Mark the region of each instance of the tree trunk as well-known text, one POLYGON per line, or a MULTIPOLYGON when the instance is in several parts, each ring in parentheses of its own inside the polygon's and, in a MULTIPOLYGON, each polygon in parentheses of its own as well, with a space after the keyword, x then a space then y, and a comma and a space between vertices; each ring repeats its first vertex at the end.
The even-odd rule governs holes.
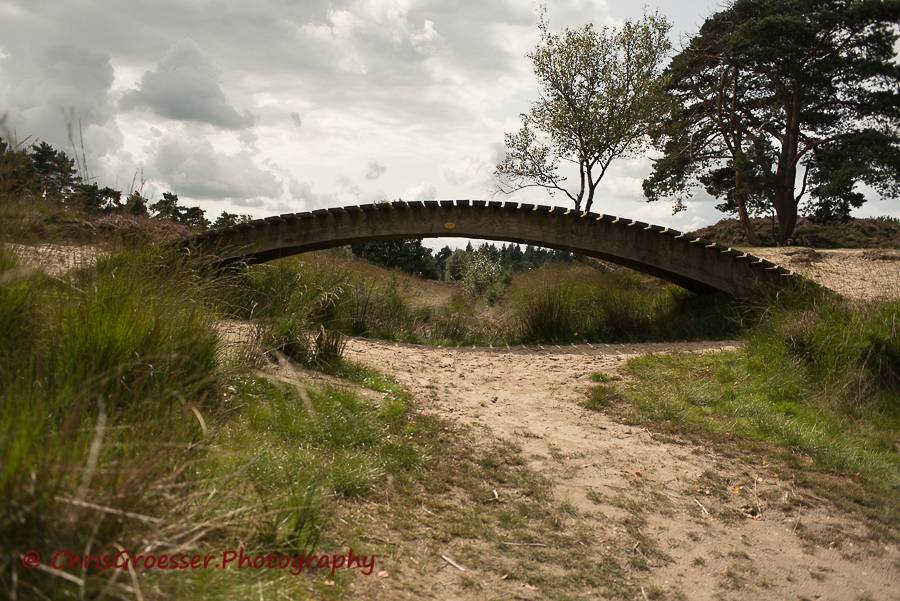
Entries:
POLYGON ((592 206, 595 189, 593 185, 589 183, 588 194, 585 206, 585 212, 589 212, 592 206))
POLYGON ((747 240, 750 245, 757 246, 758 240, 753 229, 752 223, 750 222, 746 206, 746 191, 743 187, 742 168, 743 163, 739 156, 738 160, 734 160, 735 166, 735 185, 734 198, 738 213, 739 221, 744 229, 747 240))
POLYGON ((786 115, 786 125, 777 167, 773 204, 777 215, 779 228, 777 239, 778 245, 783 245, 792 237, 797 220, 797 200, 794 193, 796 178, 796 168, 798 155, 799 135, 800 104, 799 91, 795 90, 791 98, 791 102, 785 107, 786 115))
POLYGON ((784 245, 792 236, 796 226, 798 214, 797 205, 793 193, 793 185, 789 188, 785 185, 778 188, 775 192, 775 202, 774 202, 778 225, 777 242, 779 246, 784 245))
POLYGON ((584 194, 585 184, 587 188, 587 196, 585 206, 585 212, 589 212, 592 206, 596 187, 596 183, 594 181, 592 173, 592 168, 590 164, 587 164, 582 172, 582 194, 584 194))
POLYGON ((743 198, 736 198, 739 220, 744 230, 748 243, 753 246, 758 246, 759 242, 749 218, 743 198))

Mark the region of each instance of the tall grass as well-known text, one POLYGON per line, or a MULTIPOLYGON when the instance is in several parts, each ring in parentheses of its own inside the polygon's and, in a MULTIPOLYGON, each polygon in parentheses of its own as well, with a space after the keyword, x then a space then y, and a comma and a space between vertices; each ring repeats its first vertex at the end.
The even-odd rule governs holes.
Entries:
MULTIPOLYGON (((47 558, 57 549, 104 553, 120 547, 133 552, 208 551, 244 545, 251 553, 319 551, 344 545, 346 539, 329 534, 338 500, 379 496, 387 481, 400 483, 416 473, 422 460, 421 445, 410 428, 409 397, 398 388, 380 381, 371 384, 383 393, 376 402, 346 388, 304 386, 300 380, 284 383, 251 375, 251 364, 223 363, 216 326, 225 299, 255 299, 257 311, 289 311, 310 331, 333 318, 337 309, 330 293, 341 285, 328 280, 297 282, 293 273, 274 280, 297 297, 270 297, 234 278, 208 278, 205 268, 158 252, 116 254, 89 268, 57 278, 26 270, 0 249, 0 558, 0 587, 21 598, 242 598, 256 593, 262 579, 289 596, 305 595, 309 583, 274 572, 255 575, 202 571, 172 575, 114 573, 90 569, 62 574, 20 568, 19 555, 34 548, 47 558)), ((328 365, 341 365, 337 348, 328 365)), ((319 339, 313 343, 321 350, 330 343, 319 339)))
POLYGON ((508 307, 507 330, 510 339, 523 342, 618 341, 636 341, 720 338, 735 335, 739 330, 738 314, 724 296, 698 296, 673 285, 666 285, 630 272, 603 273, 582 265, 551 265, 515 277, 503 302, 508 307))
POLYGON ((827 293, 810 297, 801 308, 795 304, 771 306, 765 318, 748 339, 748 352, 757 358, 770 357, 771 362, 794 366, 805 374, 809 382, 814 383, 821 403, 830 405, 831 409, 853 414, 873 410, 890 413, 895 417, 900 417, 900 309, 900 300, 874 301, 851 301, 827 293))
POLYGON ((291 259, 255 266, 238 273, 226 307, 235 317, 259 319, 270 327, 271 344, 295 359, 307 364, 319 364, 338 359, 343 335, 349 335, 421 343, 451 343, 472 342, 486 337, 477 327, 472 302, 459 295, 447 306, 414 308, 408 299, 410 292, 408 281, 391 274, 367 272, 364 264, 332 261, 332 256, 325 255, 291 259))
POLYGON ((261 319, 273 329, 272 344, 296 359, 313 365, 330 353, 327 347, 339 348, 338 334, 431 344, 482 344, 601 341, 609 342, 725 338, 741 332, 743 315, 724 295, 698 296, 673 285, 666 285, 655 279, 628 272, 603 273, 581 265, 548 265, 513 277, 507 289, 495 293, 495 303, 460 292, 439 306, 412 307, 409 298, 415 294, 409 282, 383 272, 367 273, 363 264, 332 261, 327 254, 320 257, 287 260, 253 267, 237 275, 239 283, 230 299, 231 310, 236 317, 261 319), (324 351, 316 341, 327 341, 324 351))
MULTIPOLYGON (((216 337, 209 314, 200 304, 204 291, 185 269, 157 254, 130 255, 100 260, 96 268, 60 280, 22 270, 0 249, 0 433, 0 539, 6 552, 85 547, 89 540, 101 544, 136 542, 133 523, 152 523, 165 497, 159 494, 161 482, 169 482, 191 456, 190 445, 203 435, 202 414, 215 407, 219 374, 216 362, 216 337), (124 511, 143 517, 123 519, 124 511)), ((9 591, 14 577, 19 591, 36 587, 46 594, 51 577, 30 572, 16 576, 14 570, 4 569, 0 576, 9 591)))

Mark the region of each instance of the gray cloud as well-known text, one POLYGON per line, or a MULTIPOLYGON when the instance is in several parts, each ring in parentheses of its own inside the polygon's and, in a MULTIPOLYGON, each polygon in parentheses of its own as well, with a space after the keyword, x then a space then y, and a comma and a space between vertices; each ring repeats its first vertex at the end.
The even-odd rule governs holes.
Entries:
POLYGON ((280 205, 281 208, 297 211, 303 208, 314 208, 327 206, 334 203, 335 199, 334 194, 320 193, 316 192, 308 181, 303 181, 292 179, 289 186, 292 204, 288 205, 280 205))
POLYGON ((114 121, 115 108, 110 99, 110 92, 114 79, 114 71, 108 54, 78 46, 66 45, 54 45, 37 51, 15 48, 4 48, 5 59, 0 60, 0 113, 8 113, 7 126, 15 130, 20 138, 30 136, 32 140, 43 140, 62 148, 71 149, 70 137, 75 139, 80 146, 82 133, 90 166, 98 156, 117 150, 122 145, 122 135, 114 121))
POLYGON ((158 141, 153 153, 152 168, 155 176, 166 182, 170 188, 178 194, 198 199, 219 200, 228 200, 243 206, 261 206, 260 198, 279 198, 283 192, 282 182, 271 172, 257 166, 249 152, 243 151, 233 154, 224 154, 216 151, 210 141, 183 133, 170 134, 158 141))
POLYGON ((373 161, 368 164, 365 176, 366 180, 375 180, 379 178, 386 172, 387 168, 383 165, 376 161, 373 161))
POLYGON ((291 118, 294 123, 298 128, 302 127, 302 121, 298 113, 296 112, 291 112, 290 115, 291 118))
POLYGON ((355 184, 351 179, 343 175, 339 175, 336 180, 336 183, 343 197, 352 197, 353 200, 358 199, 361 192, 359 185, 355 184))
POLYGON ((163 117, 180 121, 190 121, 209 124, 227 129, 241 129, 253 126, 253 116, 248 112, 240 112, 228 103, 221 86, 221 74, 193 40, 185 39, 175 44, 164 56, 155 69, 144 73, 137 89, 128 92, 122 99, 120 105, 123 109, 148 108, 163 117))

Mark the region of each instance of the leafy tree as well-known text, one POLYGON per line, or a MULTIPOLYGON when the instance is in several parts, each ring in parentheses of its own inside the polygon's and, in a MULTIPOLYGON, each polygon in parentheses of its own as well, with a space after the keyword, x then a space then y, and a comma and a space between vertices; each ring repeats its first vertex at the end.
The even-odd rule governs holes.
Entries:
POLYGON ((209 227, 209 222, 205 217, 205 211, 197 206, 184 209, 177 214, 176 221, 194 229, 205 229, 209 227))
POLYGON ((748 216, 773 209, 778 221, 778 243, 785 243, 793 234, 801 199, 809 193, 811 211, 827 219, 846 215, 865 200, 854 188, 861 181, 890 196, 900 192, 897 174, 900 155, 898 96, 900 69, 892 62, 900 10, 898 0, 736 0, 731 6, 709 18, 689 45, 674 58, 668 70, 668 122, 655 132, 655 141, 664 153, 643 185, 649 201, 676 194, 674 210, 684 210, 682 196, 698 183, 724 201, 718 208, 738 214, 749 233, 748 216), (799 170, 803 171, 800 191, 796 191, 799 170))
POLYGON ((880 133, 868 130, 845 136, 816 150, 807 175, 812 193, 804 208, 808 215, 819 221, 843 221, 849 219, 852 208, 859 208, 865 201, 865 197, 856 188, 856 182, 863 181, 896 196, 898 189, 898 177, 900 173, 900 149, 895 140, 892 144, 880 133))
POLYGON ((439 250, 435 257, 438 268, 438 273, 439 279, 446 279, 446 263, 453 252, 448 246, 445 246, 439 250))
POLYGON ((154 217, 158 219, 169 219, 175 221, 180 221, 183 208, 178 205, 179 200, 177 194, 169 192, 165 192, 160 200, 153 204, 150 208, 154 213, 154 217))
POLYGON ((206 229, 210 226, 210 222, 206 219, 204 210, 199 207, 191 207, 187 208, 180 205, 177 194, 169 192, 164 192, 160 200, 149 207, 154 214, 154 218, 161 219, 168 219, 177 223, 196 229, 206 229))
POLYGON ((95 182, 88 184, 82 183, 76 186, 69 199, 69 204, 79 208, 89 214, 96 214, 113 212, 118 211, 121 207, 121 192, 108 187, 100 188, 95 182))
POLYGON ((463 288, 470 296, 475 297, 484 293, 499 282, 502 272, 502 268, 499 262, 491 257, 490 249, 494 246, 483 245, 476 251, 470 254, 467 259, 462 265, 462 271, 460 279, 463 288))
POLYGON ((96 183, 80 185, 76 194, 81 198, 80 206, 89 213, 112 213, 120 211, 122 207, 121 199, 122 193, 107 186, 102 188, 96 183))
POLYGON ((445 277, 448 281, 459 281, 463 276, 465 265, 471 252, 471 244, 467 250, 457 249, 448 257, 446 262, 445 277))
POLYGON ((518 132, 505 134, 507 156, 496 168, 499 189, 508 194, 531 186, 565 194, 574 204, 577 210, 591 210, 596 188, 614 159, 640 152, 648 144, 647 132, 659 117, 664 81, 660 74, 662 62, 671 47, 667 35, 671 26, 665 18, 656 13, 635 21, 626 21, 621 28, 604 27, 598 30, 591 24, 557 33, 551 32, 544 17, 540 22, 540 40, 535 50, 528 55, 539 83, 540 97, 522 117, 522 127, 518 132), (578 187, 574 192, 564 185, 567 179, 561 168, 563 163, 572 165, 578 171, 578 187))
POLYGON ((39 182, 35 172, 33 163, 28 154, 20 145, 13 144, 0 137, 0 200, 15 199, 39 191, 39 182))

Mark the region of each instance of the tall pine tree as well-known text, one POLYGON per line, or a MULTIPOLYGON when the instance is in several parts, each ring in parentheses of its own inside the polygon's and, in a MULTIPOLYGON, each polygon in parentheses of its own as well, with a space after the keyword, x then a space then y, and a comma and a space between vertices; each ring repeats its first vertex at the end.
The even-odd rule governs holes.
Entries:
MULTIPOLYGON (((720 208, 738 213, 744 223, 752 210, 773 210, 778 219, 778 243, 786 242, 794 232, 801 200, 809 193, 811 210, 823 216, 845 215, 864 200, 853 187, 862 182, 889 196, 900 192, 898 169, 900 162, 899 110, 900 70, 893 60, 900 9, 899 0, 737 0, 730 7, 710 17, 690 43, 669 66, 669 120, 654 136, 664 154, 643 186, 649 200, 685 193, 698 182, 724 201, 720 208)), ((679 196, 674 203, 676 211, 685 208, 679 196)))

